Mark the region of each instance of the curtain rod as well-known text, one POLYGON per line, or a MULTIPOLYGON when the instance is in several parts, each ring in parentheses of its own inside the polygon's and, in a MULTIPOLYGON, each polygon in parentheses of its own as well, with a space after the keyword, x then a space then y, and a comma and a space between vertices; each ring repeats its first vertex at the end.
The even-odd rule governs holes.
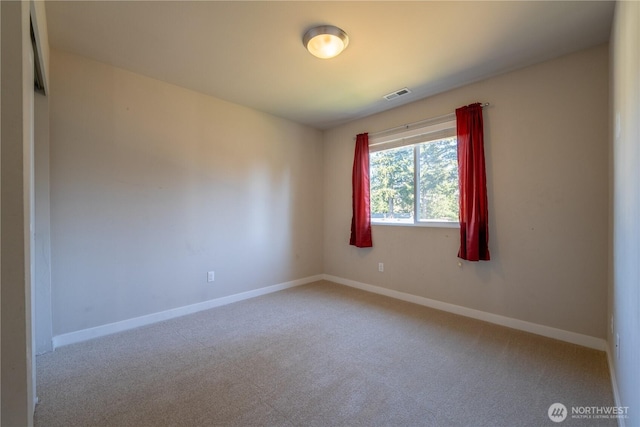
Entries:
MULTIPOLYGON (((446 118, 450 116, 455 118, 455 112, 439 116, 426 119, 411 123, 380 131, 372 133, 369 133, 369 137, 374 137, 378 135, 386 133, 409 128, 423 123, 446 118)), ((490 106, 490 103, 481 103, 481 107, 485 107, 490 106)))

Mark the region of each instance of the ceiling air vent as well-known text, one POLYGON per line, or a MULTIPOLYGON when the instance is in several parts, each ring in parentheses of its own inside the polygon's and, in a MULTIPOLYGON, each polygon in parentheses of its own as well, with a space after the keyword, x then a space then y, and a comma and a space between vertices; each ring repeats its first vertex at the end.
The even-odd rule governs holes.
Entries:
POLYGON ((386 100, 392 100, 404 95, 411 93, 412 92, 406 87, 383 96, 386 100))

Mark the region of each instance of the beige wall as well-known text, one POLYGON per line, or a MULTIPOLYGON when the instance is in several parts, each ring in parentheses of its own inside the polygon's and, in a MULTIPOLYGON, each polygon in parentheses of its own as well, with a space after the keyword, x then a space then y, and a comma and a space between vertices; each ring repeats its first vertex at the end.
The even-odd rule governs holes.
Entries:
POLYGON ((613 331, 609 339, 613 365, 618 385, 620 406, 629 406, 629 419, 625 420, 628 426, 640 425, 640 366, 637 361, 640 350, 640 226, 638 222, 640 213, 640 126, 640 3, 627 1, 617 2, 612 39, 612 120, 614 197, 613 202, 613 272, 612 301, 613 331), (619 353, 616 347, 616 334, 620 339, 619 353))
POLYGON ((608 182, 608 48, 603 46, 506 74, 347 124, 325 133, 324 170, 325 213, 324 272, 336 276, 478 310, 600 338, 606 338, 608 182), (355 134, 362 132, 373 132, 452 112, 456 108, 476 101, 492 103, 485 111, 485 135, 492 261, 477 263, 464 262, 461 269, 456 256, 459 242, 459 229, 386 226, 373 226, 373 249, 358 249, 348 245, 351 214, 351 172, 355 134), (385 270, 382 274, 377 268, 379 262, 384 262, 385 270))
POLYGON ((53 335, 57 335, 145 315, 322 273, 322 132, 304 126, 73 55, 51 51, 51 215, 53 335), (215 270, 216 282, 206 283, 206 271, 215 270))
POLYGON ((1 425, 6 426, 27 426, 33 424, 34 390, 32 322, 32 236, 31 232, 32 216, 33 94, 33 61, 29 28, 29 2, 0 2, 2 13, 2 50, 2 99, 1 195, 2 211, 0 233, 2 239, 0 255, 2 268, 0 276, 1 284, 2 345, 1 352, 1 425))
POLYGON ((52 350, 51 279, 50 217, 49 142, 49 97, 36 92, 34 102, 34 166, 34 196, 35 230, 34 247, 35 289, 34 298, 35 342, 36 354, 41 354, 52 350))

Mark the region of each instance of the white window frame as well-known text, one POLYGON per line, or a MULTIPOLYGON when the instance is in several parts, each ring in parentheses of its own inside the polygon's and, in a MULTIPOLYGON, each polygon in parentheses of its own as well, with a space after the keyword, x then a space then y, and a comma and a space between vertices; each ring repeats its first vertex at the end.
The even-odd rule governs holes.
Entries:
POLYGON ((455 115, 449 115, 437 119, 424 121, 414 126, 408 125, 399 130, 395 129, 387 132, 380 132, 369 138, 369 153, 402 147, 413 146, 414 154, 414 207, 413 222, 389 222, 371 219, 371 224, 375 226, 397 226, 420 227, 451 228, 460 228, 459 221, 444 221, 418 220, 419 180, 420 167, 418 152, 420 144, 426 143, 456 136, 456 124, 455 115))

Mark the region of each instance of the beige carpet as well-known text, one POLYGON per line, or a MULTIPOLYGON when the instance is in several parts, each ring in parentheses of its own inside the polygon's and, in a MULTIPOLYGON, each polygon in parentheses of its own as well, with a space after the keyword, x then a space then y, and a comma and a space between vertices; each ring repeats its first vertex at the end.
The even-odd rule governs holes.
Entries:
POLYGON ((616 425, 615 420, 569 418, 558 424, 551 421, 546 413, 551 403, 562 402, 571 411, 571 406, 610 406, 614 405, 605 353, 469 319, 326 282, 319 282, 60 349, 37 358, 39 403, 36 412, 36 426, 464 426, 555 426, 616 425))

